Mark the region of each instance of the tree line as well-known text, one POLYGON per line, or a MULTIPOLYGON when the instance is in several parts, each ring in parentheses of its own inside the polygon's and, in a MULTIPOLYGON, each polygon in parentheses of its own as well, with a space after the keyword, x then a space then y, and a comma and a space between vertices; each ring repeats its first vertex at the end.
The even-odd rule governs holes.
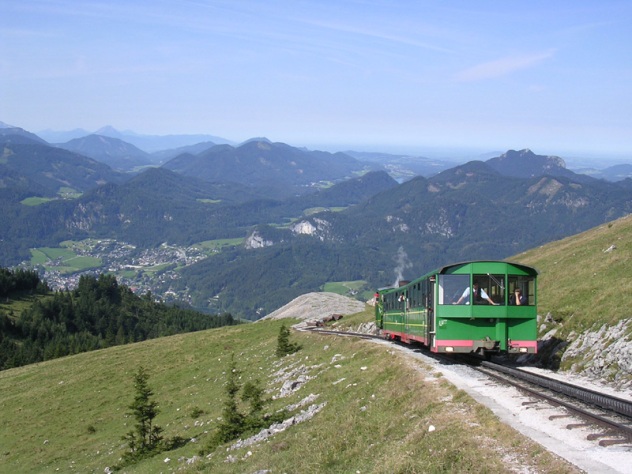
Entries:
POLYGON ((38 273, 34 270, 22 269, 13 270, 0 267, 0 297, 6 297, 18 293, 37 293, 44 294, 48 292, 49 288, 46 282, 40 280, 38 273))
POLYGON ((48 287, 37 276, 36 272, 0 269, 0 294, 10 299, 19 292, 40 290, 46 294, 36 299, 18 314, 11 307, 6 311, 0 310, 0 370, 11 368, 73 354, 160 337, 236 324, 230 313, 211 315, 154 301, 150 293, 140 296, 134 294, 129 287, 119 284, 114 276, 102 274, 98 277, 82 276, 76 289, 54 292, 44 291, 48 287), (12 287, 6 294, 1 292, 12 287))

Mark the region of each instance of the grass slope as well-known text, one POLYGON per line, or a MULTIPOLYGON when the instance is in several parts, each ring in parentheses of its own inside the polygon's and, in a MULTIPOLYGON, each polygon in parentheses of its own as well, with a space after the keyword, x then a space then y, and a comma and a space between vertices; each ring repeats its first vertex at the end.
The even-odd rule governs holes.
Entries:
MULTIPOLYGON (((165 430, 163 435, 197 439, 176 450, 161 454, 124 469, 128 472, 152 473, 182 470, 186 472, 255 472, 263 468, 278 472, 359 472, 366 473, 425 472, 507 472, 510 465, 532 466, 540 472, 571 472, 568 466, 501 423, 488 411, 419 362, 409 360, 389 346, 356 339, 293 332, 290 339, 304 345, 300 352, 279 360, 274 354, 281 321, 264 322, 170 337, 78 355, 0 372, 0 403, 3 417, 0 426, 0 472, 104 472, 105 468, 116 464, 126 448, 120 438, 133 427, 133 419, 127 414, 133 395, 133 374, 141 364, 150 372, 149 384, 162 411, 154 421, 165 430), (317 396, 312 404, 326 404, 311 420, 287 429, 262 443, 228 452, 225 446, 187 466, 186 462, 206 444, 222 412, 224 373, 234 352, 243 381, 259 379, 267 390, 266 396, 275 398, 267 408, 273 411, 301 401, 311 394, 317 396), (298 389, 286 397, 279 397, 281 386, 296 383, 298 389), (233 463, 224 462, 232 455, 233 463)), ((369 310, 357 319, 371 318, 369 310)))
POLYGON ((578 333, 597 328, 604 324, 614 325, 621 320, 632 318, 632 294, 632 239, 632 216, 627 216, 574 236, 539 247, 518 255, 511 259, 534 266, 540 271, 538 308, 540 314, 545 315, 550 312, 554 319, 562 325, 557 336, 564 338, 573 332, 578 333))

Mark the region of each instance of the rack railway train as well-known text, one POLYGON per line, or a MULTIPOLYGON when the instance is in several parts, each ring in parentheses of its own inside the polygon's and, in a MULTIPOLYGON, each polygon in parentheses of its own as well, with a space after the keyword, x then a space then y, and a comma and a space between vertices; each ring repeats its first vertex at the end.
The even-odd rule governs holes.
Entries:
POLYGON ((468 261, 445 266, 430 272, 414 280, 400 283, 399 287, 379 289, 375 295, 375 308, 376 324, 386 338, 409 343, 414 341, 424 344, 433 352, 446 353, 476 353, 487 356, 497 353, 537 353, 537 269, 522 264, 503 261, 468 261))

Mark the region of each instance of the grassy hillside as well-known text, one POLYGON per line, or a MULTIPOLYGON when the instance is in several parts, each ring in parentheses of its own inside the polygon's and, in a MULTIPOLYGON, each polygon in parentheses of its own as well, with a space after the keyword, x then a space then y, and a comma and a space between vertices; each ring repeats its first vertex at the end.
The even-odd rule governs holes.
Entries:
MULTIPOLYGON (((507 472, 511 465, 533 466, 539 472, 570 472, 567 466, 501 423, 486 409, 479 406, 463 392, 456 389, 429 368, 406 358, 398 351, 362 340, 292 332, 291 339, 304 345, 298 353, 279 359, 274 355, 281 321, 265 322, 180 335, 73 356, 0 372, 0 401, 2 413, 0 428, 0 472, 101 472, 117 463, 126 449, 121 437, 131 430, 134 421, 127 413, 134 394, 132 375, 142 364, 150 374, 149 384, 161 411, 154 422, 163 428, 165 437, 179 436, 196 441, 170 452, 166 452, 124 469, 128 472, 153 473, 182 469, 186 472, 255 472, 263 468, 278 472, 507 472), (228 452, 225 446, 187 466, 186 460, 194 457, 207 442, 221 417, 226 367, 234 352, 243 381, 259 379, 267 390, 266 396, 275 398, 267 408, 270 412, 299 402, 312 394, 314 399, 303 406, 325 404, 311 420, 284 430, 262 443, 228 452), (283 384, 297 388, 288 397, 279 397, 283 384), (225 462, 230 455, 234 462, 225 462)), ((370 319, 369 310, 358 319, 370 319)))
POLYGON ((567 336, 572 332, 580 333, 590 329, 595 329, 604 324, 613 325, 621 320, 632 318, 632 240, 632 216, 627 216, 574 236, 539 247, 518 255, 511 259, 535 266, 540 272, 539 285, 539 313, 545 315, 550 312, 557 323, 562 323, 558 337, 567 336))
MULTIPOLYGON (((134 426, 128 408, 134 395, 132 375, 142 365, 150 372, 149 382, 161 411, 155 421, 168 437, 180 436, 191 441, 174 451, 166 452, 124 469, 128 472, 255 472, 263 468, 278 472, 506 472, 515 466, 530 466, 539 472, 570 472, 567 466, 496 420, 490 411, 477 405, 463 392, 455 389, 434 371, 384 346, 356 339, 296 333, 290 337, 304 346, 298 353, 279 360, 274 354, 281 321, 269 321, 170 337, 73 356, 0 372, 0 403, 2 418, 0 425, 0 472, 99 472, 118 463, 126 448, 121 438, 134 426), (283 431, 261 443, 231 451, 222 447, 188 465, 185 460, 195 457, 206 444, 222 415, 225 374, 231 354, 236 355, 243 382, 259 379, 266 388, 266 396, 274 398, 266 409, 272 412, 315 396, 293 414, 313 404, 326 404, 312 419, 283 431), (283 385, 296 382, 298 389, 286 397, 279 397, 283 385)), ((544 326, 557 328, 559 338, 629 318, 632 301, 632 267, 628 263, 632 254, 632 218, 624 218, 569 238, 534 249, 510 258, 539 268, 539 314, 550 313, 556 321, 544 326)), ((345 319, 350 325, 372 319, 371 310, 345 319)))

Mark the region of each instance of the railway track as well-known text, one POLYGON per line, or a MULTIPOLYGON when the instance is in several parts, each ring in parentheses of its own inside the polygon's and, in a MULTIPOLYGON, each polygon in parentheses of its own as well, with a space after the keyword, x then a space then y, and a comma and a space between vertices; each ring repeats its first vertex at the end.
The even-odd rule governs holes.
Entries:
MULTIPOLYGON (((581 423, 573 422, 567 425, 568 429, 591 426, 599 427, 595 432, 587 436, 588 440, 597 441, 602 447, 624 444, 632 444, 632 401, 620 398, 523 370, 479 359, 471 360, 460 358, 461 362, 501 383, 513 386, 532 397, 563 409, 564 413, 549 416, 550 420, 565 417, 579 418, 586 421, 581 423)), ((302 328, 315 332, 332 335, 384 340, 383 337, 368 334, 315 328, 302 328)), ((419 347, 401 343, 401 346, 417 350, 419 347)), ((427 352, 432 357, 438 358, 437 354, 427 352)), ((457 361, 453 356, 451 362, 457 361)))
POLYGON ((563 407, 569 415, 551 415, 550 419, 573 415, 586 421, 583 423, 572 423, 566 426, 570 429, 590 425, 596 425, 600 428, 599 432, 588 435, 589 440, 599 440, 600 446, 608 446, 618 444, 632 444, 632 401, 627 400, 561 381, 522 370, 484 361, 474 369, 504 383, 511 385, 528 394, 556 406, 563 407))

